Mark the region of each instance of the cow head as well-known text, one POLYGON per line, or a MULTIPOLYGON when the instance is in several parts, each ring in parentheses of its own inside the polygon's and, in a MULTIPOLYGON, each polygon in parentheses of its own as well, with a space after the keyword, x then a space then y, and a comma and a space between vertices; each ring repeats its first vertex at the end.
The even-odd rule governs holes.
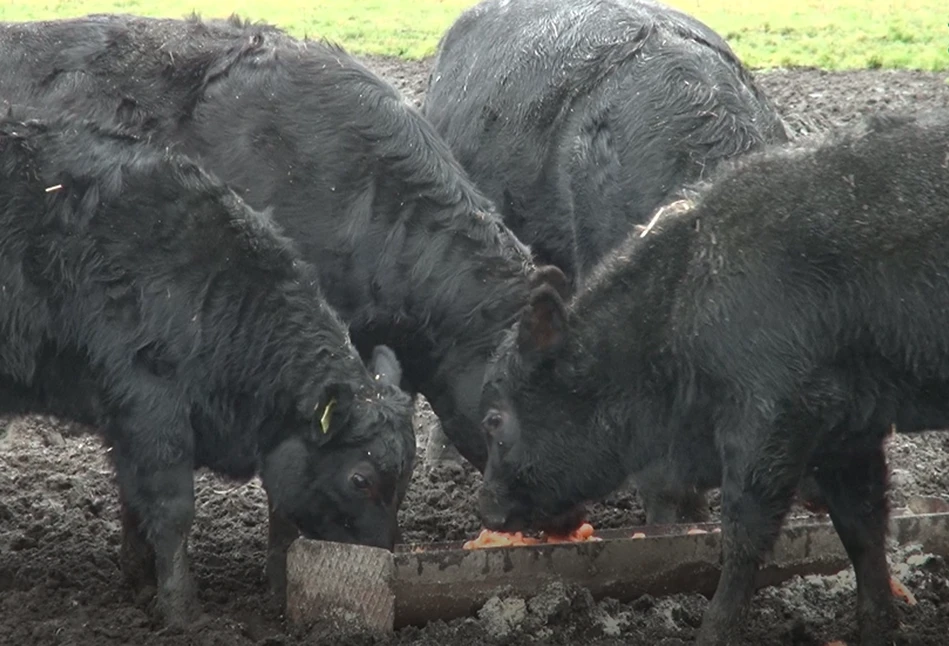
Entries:
POLYGON ((586 427, 593 405, 579 397, 564 374, 569 371, 567 346, 570 342, 566 306, 567 283, 562 273, 549 266, 536 275, 529 300, 516 325, 503 340, 486 372, 481 404, 482 431, 486 441, 488 458, 480 498, 481 521, 490 529, 501 531, 539 529, 561 534, 576 528, 583 520, 585 501, 591 498, 591 475, 595 477, 596 468, 586 473, 589 436, 586 427))
POLYGON ((457 343, 446 352, 431 383, 422 390, 438 416, 445 434, 463 457, 483 474, 487 461, 487 451, 480 425, 481 415, 480 409, 482 389, 492 353, 498 340, 511 325, 512 316, 531 288, 543 282, 560 290, 565 295, 569 288, 568 280, 561 270, 551 265, 541 265, 533 270, 525 291, 520 273, 516 279, 517 289, 497 298, 496 307, 483 308, 480 315, 485 319, 484 329, 490 332, 476 344, 457 343))
POLYGON ((285 438, 264 460, 262 475, 273 509, 295 525, 304 536, 315 539, 368 545, 392 549, 399 538, 397 511, 405 495, 414 466, 416 445, 412 423, 412 399, 397 387, 402 374, 397 359, 389 348, 381 346, 375 349, 370 367, 373 384, 357 387, 345 382, 328 385, 311 411, 306 428, 285 438))

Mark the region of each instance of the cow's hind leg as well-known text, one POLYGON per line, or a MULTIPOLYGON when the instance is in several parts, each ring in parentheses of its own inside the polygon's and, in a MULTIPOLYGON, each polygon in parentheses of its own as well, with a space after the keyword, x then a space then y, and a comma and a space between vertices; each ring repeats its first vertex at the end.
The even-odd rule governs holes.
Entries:
POLYGON ((885 496, 887 479, 885 455, 881 442, 877 446, 854 451, 818 455, 820 459, 812 472, 821 490, 835 528, 854 566, 857 586, 857 617, 861 646, 882 646, 889 643, 889 637, 897 622, 891 594, 889 572, 885 549, 888 510, 885 496))
MULTIPOLYGON (((160 404, 173 399, 154 396, 147 399, 151 406, 133 402, 111 420, 106 429, 122 498, 127 508, 128 517, 153 552, 156 583, 156 608, 168 626, 184 626, 197 618, 200 612, 187 552, 188 539, 194 515, 193 465, 192 432, 187 420, 163 408, 160 404)), ((142 554, 142 547, 133 533, 133 551, 142 554)))

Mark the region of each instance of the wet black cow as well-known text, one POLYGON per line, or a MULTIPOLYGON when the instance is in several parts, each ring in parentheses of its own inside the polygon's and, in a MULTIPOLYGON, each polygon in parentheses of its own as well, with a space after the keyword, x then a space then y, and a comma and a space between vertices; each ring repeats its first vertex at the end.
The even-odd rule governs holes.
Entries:
POLYGON ((152 19, 123 16, 96 16, 58 21, 0 25, 0 94, 37 106, 62 106, 102 120, 117 118, 157 142, 191 154, 230 185, 253 207, 272 206, 274 217, 318 269, 327 298, 349 324, 353 340, 365 358, 378 343, 393 347, 402 363, 406 388, 425 394, 451 440, 476 467, 483 468, 486 447, 478 428, 477 409, 485 364, 501 331, 510 326, 527 296, 532 260, 528 250, 503 225, 492 204, 476 190, 428 122, 390 86, 340 49, 320 42, 295 40, 274 27, 229 21, 152 19))
POLYGON ((776 110, 723 39, 695 18, 658 4, 628 0, 486 0, 465 11, 442 38, 435 58, 423 110, 480 189, 500 207, 506 224, 542 259, 558 266, 572 282, 579 283, 592 267, 637 224, 642 224, 678 188, 702 178, 720 162, 771 143, 788 141, 785 128, 776 110))
MULTIPOLYGON (((443 37, 435 60, 423 111, 481 190, 501 207, 505 223, 543 260, 557 265, 576 285, 608 251, 685 185, 702 179, 720 163, 769 144, 788 141, 779 114, 723 39, 697 19, 661 5, 629 0, 487 0, 466 11, 443 37)), ((650 523, 704 520, 709 512, 704 492, 674 490, 661 470, 634 474, 650 523)))
POLYGON ((884 543, 887 521, 884 440, 893 425, 902 433, 949 427, 949 337, 943 304, 949 301, 949 121, 881 117, 816 147, 753 154, 735 169, 728 169, 688 207, 660 218, 651 230, 634 233, 606 259, 572 300, 563 301, 562 278, 539 284, 488 373, 484 397, 485 429, 491 439, 481 503, 486 526, 499 531, 576 524, 578 504, 605 496, 636 468, 660 467, 684 485, 722 486, 723 572, 698 636, 701 646, 730 643, 739 631, 761 559, 770 550, 803 474, 814 476, 856 572, 861 645, 886 645, 893 616, 884 543))
POLYGON ((392 548, 397 537, 396 510, 410 478, 415 451, 411 398, 397 388, 398 368, 389 349, 380 347, 374 360, 383 377, 371 375, 349 340, 346 327, 324 299, 315 273, 265 212, 256 211, 189 159, 154 147, 130 135, 66 117, 22 122, 12 115, 0 121, 0 377, 0 401, 3 413, 50 412, 98 426, 111 448, 123 509, 125 570, 136 583, 157 583, 157 608, 168 623, 186 624, 198 611, 187 555, 187 541, 194 513, 193 469, 204 466, 241 480, 260 472, 271 506, 271 549, 267 564, 275 586, 282 586, 285 551, 297 528, 309 537, 392 548))

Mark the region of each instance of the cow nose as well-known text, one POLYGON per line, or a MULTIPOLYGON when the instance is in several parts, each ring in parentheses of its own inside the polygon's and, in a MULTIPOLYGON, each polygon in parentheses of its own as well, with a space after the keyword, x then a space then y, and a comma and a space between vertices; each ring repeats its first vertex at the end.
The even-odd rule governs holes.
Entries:
POLYGON ((482 513, 482 521, 485 527, 492 530, 501 530, 506 526, 508 519, 508 513, 501 510, 494 510, 482 513))
POLYGON ((502 530, 506 526, 510 519, 510 507, 500 502, 495 496, 485 492, 481 497, 479 503, 481 520, 486 528, 497 531, 502 530))

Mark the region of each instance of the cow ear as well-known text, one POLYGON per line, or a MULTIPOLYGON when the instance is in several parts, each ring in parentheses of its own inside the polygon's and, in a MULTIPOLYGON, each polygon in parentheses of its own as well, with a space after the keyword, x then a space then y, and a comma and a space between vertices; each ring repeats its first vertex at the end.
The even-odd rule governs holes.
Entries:
POLYGON ((561 269, 553 265, 541 265, 534 269, 529 278, 529 285, 532 291, 544 285, 549 285, 560 297, 564 301, 568 300, 572 294, 572 287, 570 281, 566 276, 561 269))
POLYGON ((380 345, 374 347, 369 368, 375 380, 381 383, 391 385, 397 387, 400 385, 402 376, 402 369, 394 351, 386 345, 380 345))
POLYGON ((543 284, 532 291, 528 305, 523 311, 519 320, 518 341, 519 350, 524 354, 545 357, 549 357, 557 353, 564 344, 567 332, 566 309, 560 294, 550 284, 543 284))
POLYGON ((325 390, 314 412, 314 435, 319 445, 323 444, 335 437, 341 429, 347 425, 354 397, 352 387, 345 383, 330 384, 325 390))

